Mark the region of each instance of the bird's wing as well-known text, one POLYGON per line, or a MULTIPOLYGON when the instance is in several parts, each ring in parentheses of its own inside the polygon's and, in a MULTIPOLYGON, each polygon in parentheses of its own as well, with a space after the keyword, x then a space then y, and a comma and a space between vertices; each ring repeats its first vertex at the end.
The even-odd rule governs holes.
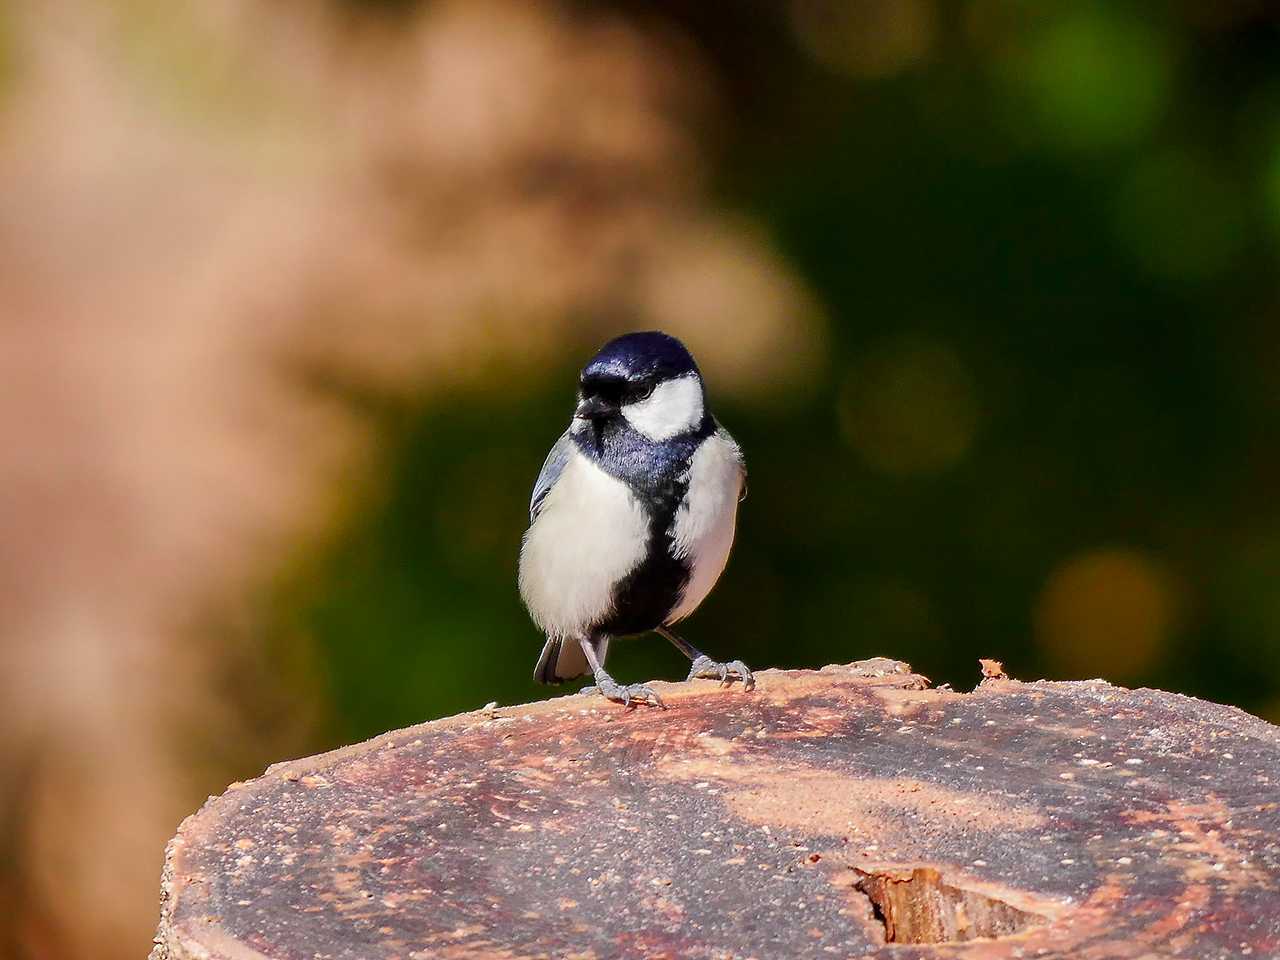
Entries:
POLYGON ((738 499, 740 502, 746 499, 748 486, 747 481, 747 470, 744 457, 740 447, 726 429, 716 420, 716 433, 730 448, 737 462, 741 475, 741 487, 738 499))
POLYGON ((530 504, 530 523, 536 520, 545 499, 559 478, 572 453, 573 442, 567 430, 553 446, 548 454, 533 488, 530 504))

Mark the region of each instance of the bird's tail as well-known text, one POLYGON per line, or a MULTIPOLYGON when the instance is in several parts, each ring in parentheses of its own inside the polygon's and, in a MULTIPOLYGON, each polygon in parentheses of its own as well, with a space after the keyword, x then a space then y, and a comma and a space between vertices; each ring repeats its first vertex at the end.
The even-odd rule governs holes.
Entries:
MULTIPOLYGON (((534 679, 545 684, 558 684, 564 681, 590 674, 591 669, 579 642, 575 639, 548 638, 543 648, 534 671, 534 679)), ((592 640, 599 661, 603 666, 608 650, 608 637, 592 640)))

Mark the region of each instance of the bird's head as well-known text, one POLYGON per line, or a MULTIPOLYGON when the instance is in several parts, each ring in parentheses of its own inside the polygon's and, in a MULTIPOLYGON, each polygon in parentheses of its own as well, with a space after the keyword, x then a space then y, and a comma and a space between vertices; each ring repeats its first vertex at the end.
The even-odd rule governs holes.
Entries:
POLYGON ((579 399, 574 420, 587 422, 599 432, 623 421, 650 440, 661 441, 699 429, 706 415, 705 393, 701 375, 691 355, 680 341, 666 334, 654 331, 627 334, 609 341, 582 370, 579 385, 579 399))

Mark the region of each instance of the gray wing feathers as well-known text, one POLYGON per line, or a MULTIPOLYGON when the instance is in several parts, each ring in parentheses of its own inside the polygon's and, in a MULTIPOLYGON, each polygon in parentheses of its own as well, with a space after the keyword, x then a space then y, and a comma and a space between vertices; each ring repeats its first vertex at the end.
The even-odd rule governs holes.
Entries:
POLYGON ((557 441, 549 452, 534 486, 530 503, 530 521, 535 520, 546 497, 554 486, 569 459, 572 451, 573 442, 567 430, 557 441))

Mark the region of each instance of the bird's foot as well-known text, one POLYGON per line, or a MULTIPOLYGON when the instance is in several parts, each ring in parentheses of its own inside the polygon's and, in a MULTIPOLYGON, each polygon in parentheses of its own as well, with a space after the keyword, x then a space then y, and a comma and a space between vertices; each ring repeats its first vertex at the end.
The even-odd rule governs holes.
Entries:
POLYGON ((607 699, 629 707, 636 703, 646 703, 665 710, 666 706, 656 692, 645 684, 619 684, 606 674, 596 676, 596 684, 582 689, 582 693, 598 693, 607 699))
POLYGON ((693 662, 687 680, 700 679, 717 679, 727 686, 737 679, 743 682, 744 690, 754 689, 755 682, 753 673, 747 665, 739 660, 724 662, 717 662, 704 655, 700 655, 693 662))

